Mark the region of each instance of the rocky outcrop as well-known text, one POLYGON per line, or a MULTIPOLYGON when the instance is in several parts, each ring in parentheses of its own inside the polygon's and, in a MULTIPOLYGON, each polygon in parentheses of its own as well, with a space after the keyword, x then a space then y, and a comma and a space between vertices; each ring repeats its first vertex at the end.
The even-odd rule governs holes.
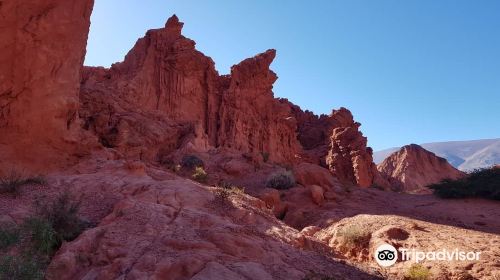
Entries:
MULTIPOLYGON (((195 42, 181 35, 183 25, 176 16, 171 17, 163 28, 148 31, 136 44, 122 62, 114 64, 110 69, 82 66, 93 0, 75 2, 48 0, 43 2, 26 1, 22 3, 4 2, 0 9, 4 20, 2 26, 0 102, 0 155, 5 164, 18 162, 28 169, 43 169, 53 165, 68 166, 68 162, 88 154, 87 142, 92 143, 94 138, 86 136, 85 131, 92 131, 104 147, 113 148, 128 159, 167 162, 172 153, 190 151, 205 152, 219 148, 237 152, 255 162, 269 161, 290 166, 302 161, 327 166, 325 159, 331 148, 330 136, 335 128, 353 126, 352 116, 346 120, 341 117, 347 110, 341 109, 328 116, 317 116, 294 105, 286 100, 274 98, 272 89, 277 77, 269 68, 276 55, 276 50, 269 50, 232 67, 231 74, 222 76, 218 74, 211 59, 195 49, 195 42)), ((356 161, 357 166, 370 165, 368 156, 356 161)))
POLYGON ((231 75, 219 76, 215 69, 213 61, 195 49, 195 42, 181 35, 182 24, 174 14, 167 22, 164 28, 148 31, 145 37, 140 39, 128 54, 123 62, 115 64, 109 69, 99 68, 86 68, 82 84, 81 100, 82 104, 81 116, 85 121, 85 128, 95 131, 103 144, 119 149, 134 157, 146 155, 138 150, 148 149, 146 158, 150 159, 170 153, 187 145, 200 151, 221 147, 233 149, 249 155, 254 158, 262 160, 263 154, 270 160, 277 162, 291 162, 299 148, 296 135, 296 124, 289 107, 273 98, 272 86, 277 77, 269 68, 276 54, 275 50, 269 50, 232 67, 231 75), (141 124, 132 114, 142 118, 153 118, 164 124, 162 130, 170 133, 152 133, 159 128, 150 129, 141 124))
POLYGON ((232 67, 231 72, 229 87, 223 91, 220 112, 220 127, 218 136, 218 144, 225 147, 235 148, 241 151, 256 155, 267 154, 271 161, 282 162, 293 162, 295 155, 300 151, 296 133, 296 120, 291 113, 290 107, 273 97, 272 87, 277 78, 276 74, 268 69, 276 54, 276 50, 269 50, 252 58, 244 60, 239 64, 232 67))
POLYGON ((342 108, 332 113, 331 118, 338 124, 333 130, 330 139, 330 144, 328 154, 326 158, 326 162, 333 175, 343 182, 355 184, 364 187, 368 187, 374 185, 387 186, 387 182, 381 178, 373 161, 371 148, 367 146, 367 139, 359 130, 360 123, 354 122, 352 114, 346 108, 342 108))
POLYGON ((68 1, 64 0, 29 0, 25 1, 1 1, 0 6, 0 157, 2 159, 1 165, 21 165, 26 169, 45 169, 55 164, 65 164, 72 155, 80 153, 77 141, 81 144, 80 129, 77 116, 80 73, 84 58, 93 0, 68 1))
POLYGON ((452 166, 443 158, 437 156, 433 153, 426 150, 420 146, 415 144, 411 144, 403 147, 398 151, 392 154, 381 163, 377 167, 383 176, 389 180, 392 185, 397 187, 406 192, 419 193, 426 193, 430 192, 425 186, 439 182, 445 179, 457 179, 466 175, 452 166))

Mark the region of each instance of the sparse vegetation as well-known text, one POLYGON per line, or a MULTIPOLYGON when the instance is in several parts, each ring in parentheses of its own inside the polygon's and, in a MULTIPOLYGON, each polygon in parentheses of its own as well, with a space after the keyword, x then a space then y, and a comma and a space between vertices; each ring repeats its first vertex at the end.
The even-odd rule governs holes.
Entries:
POLYGON ((47 260, 40 259, 35 256, 12 256, 8 255, 0 258, 0 279, 20 279, 33 280, 44 279, 44 268, 47 264, 47 260))
POLYGON ((187 155, 182 158, 181 163, 182 168, 192 170, 198 167, 204 167, 204 163, 201 159, 194 155, 187 155))
POLYGON ((69 193, 65 192, 57 197, 54 201, 44 203, 39 199, 35 200, 36 207, 34 215, 24 220, 23 224, 19 227, 2 227, 0 231, 0 245, 2 249, 17 243, 20 250, 15 255, 6 255, 0 258, 0 279, 44 279, 44 271, 51 257, 64 241, 70 241, 76 238, 88 225, 78 217, 79 203, 73 201, 69 193))
POLYGON ((229 201, 229 197, 232 195, 244 194, 244 188, 236 186, 230 183, 224 182, 220 182, 219 184, 215 185, 215 188, 213 192, 214 194, 214 200, 215 204, 220 205, 227 205, 229 201))
POLYGON ((73 201, 68 192, 64 192, 53 201, 50 203, 42 203, 38 200, 36 204, 38 217, 48 222, 57 234, 58 239, 68 241, 74 240, 88 225, 78 217, 80 203, 73 201))
POLYGON ((368 230, 364 228, 359 225, 350 225, 343 227, 337 232, 337 236, 341 238, 344 244, 349 247, 361 247, 367 244, 371 238, 371 234, 368 230))
POLYGON ((47 180, 42 176, 26 176, 19 172, 15 171, 11 171, 10 173, 5 176, 0 178, 0 193, 9 193, 17 195, 21 186, 32 184, 37 185, 45 185, 47 180))
POLYGON ((405 275, 405 279, 408 280, 426 280, 431 279, 431 274, 429 269, 419 264, 413 264, 408 270, 405 275))
POLYGON ((194 172, 192 175, 193 180, 194 180, 201 183, 206 183, 208 179, 208 175, 204 169, 203 167, 196 167, 194 172))
POLYGON ((16 226, 3 224, 1 225, 0 226, 0 250, 3 249, 7 248, 16 243, 19 241, 19 231, 16 226))
POLYGON ((292 172, 287 170, 288 171, 282 171, 271 174, 266 183, 266 186, 270 188, 280 189, 289 189, 295 186, 296 182, 292 172))
POLYGON ((23 230, 23 234, 25 234, 31 242, 33 252, 45 255, 52 255, 59 246, 60 242, 54 229, 48 221, 37 217, 31 217, 24 221, 22 228, 23 230))
POLYGON ((245 189, 242 187, 236 186, 231 183, 230 183, 223 181, 221 182, 219 182, 215 187, 226 191, 230 194, 243 194, 245 193, 245 189))
POLYGON ((431 185, 428 187, 434 190, 434 194, 442 198, 457 198, 476 197, 496 200, 500 200, 500 168, 492 168, 490 169, 482 169, 474 171, 464 178, 456 180, 445 180, 440 183, 431 185))
POLYGON ((261 153, 263 160, 263 161, 267 163, 269 160, 270 154, 267 152, 263 152, 261 153))

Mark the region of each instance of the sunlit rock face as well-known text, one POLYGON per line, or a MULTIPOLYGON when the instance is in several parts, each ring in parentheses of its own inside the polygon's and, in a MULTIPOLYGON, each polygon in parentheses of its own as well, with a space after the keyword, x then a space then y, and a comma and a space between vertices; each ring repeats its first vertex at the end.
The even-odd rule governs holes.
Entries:
POLYGON ((452 166, 443 158, 437 156, 433 153, 426 150, 420 146, 415 144, 411 144, 403 147, 398 151, 392 154, 378 165, 378 169, 385 178, 386 178, 395 186, 406 192, 426 193, 430 193, 429 189, 425 187, 431 184, 437 183, 445 179, 457 179, 466 175, 452 166))
POLYGON ((105 145, 116 147, 136 155, 145 155, 139 151, 147 144, 157 143, 156 154, 150 150, 145 157, 153 159, 159 153, 167 153, 188 145, 200 151, 220 147, 230 148, 248 154, 256 159, 262 158, 262 154, 268 154, 269 160, 277 162, 292 162, 300 147, 296 134, 296 124, 289 106, 273 97, 272 87, 278 76, 268 68, 277 54, 275 50, 269 50, 252 58, 247 59, 232 67, 230 76, 219 76, 211 59, 195 49, 195 42, 181 35, 182 24, 174 15, 167 22, 164 28, 148 31, 127 55, 124 61, 113 65, 110 69, 86 67, 83 75, 81 100, 82 104, 81 116, 85 121, 85 128, 94 130, 105 145), (162 124, 157 124, 170 135, 149 133, 149 126, 134 119, 143 117, 162 119, 162 124), (160 151, 160 146, 168 146, 167 150, 160 151), (134 140, 140 133, 143 139, 134 140), (152 137, 156 141, 149 141, 148 136, 152 137), (140 128, 146 132, 139 133, 140 128))

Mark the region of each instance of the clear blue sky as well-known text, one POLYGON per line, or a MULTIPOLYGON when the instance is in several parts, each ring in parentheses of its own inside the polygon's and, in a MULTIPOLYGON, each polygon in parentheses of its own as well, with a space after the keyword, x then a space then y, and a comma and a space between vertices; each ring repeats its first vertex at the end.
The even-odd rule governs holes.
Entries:
POLYGON ((163 26, 167 18, 175 13, 184 23, 183 35, 196 41, 198 50, 213 58, 220 73, 228 73, 231 65, 270 48, 277 48, 277 57, 271 68, 280 76, 274 87, 275 96, 285 97, 304 108, 319 113, 329 113, 331 109, 343 106, 351 110, 372 147, 376 150, 412 143, 490 138, 500 137, 500 1, 494 0, 380 0, 306 1, 274 0, 249 0, 245 1, 223 0, 202 1, 198 0, 96 0, 89 39, 86 64, 106 66, 122 59, 138 38, 143 36, 146 30, 163 26))

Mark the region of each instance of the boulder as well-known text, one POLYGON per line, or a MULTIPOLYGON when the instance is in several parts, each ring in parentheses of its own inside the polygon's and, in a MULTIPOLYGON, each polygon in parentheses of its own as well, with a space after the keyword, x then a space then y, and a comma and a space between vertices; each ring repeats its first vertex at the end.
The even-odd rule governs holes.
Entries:
POLYGON ((335 180, 329 170, 322 167, 318 165, 304 162, 299 164, 293 168, 293 173, 295 178, 298 183, 304 186, 315 185, 321 186, 325 191, 329 189, 335 185, 335 180))
POLYGON ((322 205, 325 199, 324 194, 324 190, 320 186, 314 185, 310 185, 309 188, 312 200, 318 205, 322 205))

